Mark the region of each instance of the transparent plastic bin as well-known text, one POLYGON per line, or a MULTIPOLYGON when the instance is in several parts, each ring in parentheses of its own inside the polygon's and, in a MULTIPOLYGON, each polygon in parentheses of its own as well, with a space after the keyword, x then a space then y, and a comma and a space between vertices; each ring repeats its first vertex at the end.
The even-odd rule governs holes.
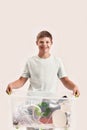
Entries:
POLYGON ((52 95, 54 94, 40 93, 42 92, 36 93, 38 92, 32 92, 28 93, 28 95, 25 93, 18 92, 16 91, 11 95, 11 99, 12 117, 12 122, 14 127, 16 128, 25 127, 29 127, 45 129, 54 128, 69 128, 71 125, 72 106, 73 100, 74 102, 74 97, 69 95, 63 95, 60 97, 56 95, 58 94, 52 95))

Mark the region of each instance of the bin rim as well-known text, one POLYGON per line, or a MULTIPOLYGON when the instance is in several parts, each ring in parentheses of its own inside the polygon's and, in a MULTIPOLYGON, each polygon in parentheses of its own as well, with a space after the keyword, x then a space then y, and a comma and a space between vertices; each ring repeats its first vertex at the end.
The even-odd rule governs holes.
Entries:
POLYGON ((66 94, 62 96, 58 96, 58 93, 49 93, 49 92, 42 92, 42 91, 39 91, 39 92, 38 91, 30 91, 28 92, 28 91, 18 91, 16 90, 12 92, 12 94, 10 96, 12 97, 19 97, 19 98, 22 98, 25 97, 25 98, 30 98, 31 99, 32 98, 32 99, 57 99, 58 100, 58 99, 61 99, 61 100, 67 100, 68 99, 68 100, 74 100, 75 99, 75 96, 72 93, 68 93, 67 95, 66 94), (43 95, 38 95, 37 97, 36 92, 37 94, 43 94, 43 95), (63 97, 63 96, 67 96, 67 97, 63 97), (46 94, 49 94, 48 96, 46 94), (30 94, 30 95, 29 95, 30 94), (69 95, 68 94, 69 94, 69 95), (68 95, 68 96, 67 95, 68 95))

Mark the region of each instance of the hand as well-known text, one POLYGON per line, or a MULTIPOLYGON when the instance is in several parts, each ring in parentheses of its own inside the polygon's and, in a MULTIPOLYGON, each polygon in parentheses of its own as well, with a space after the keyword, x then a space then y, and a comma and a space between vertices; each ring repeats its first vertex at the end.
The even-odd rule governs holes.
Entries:
POLYGON ((12 93, 12 89, 10 84, 7 86, 6 93, 10 95, 12 93))
POLYGON ((75 97, 79 97, 80 95, 80 93, 78 87, 75 86, 73 90, 73 94, 75 97))

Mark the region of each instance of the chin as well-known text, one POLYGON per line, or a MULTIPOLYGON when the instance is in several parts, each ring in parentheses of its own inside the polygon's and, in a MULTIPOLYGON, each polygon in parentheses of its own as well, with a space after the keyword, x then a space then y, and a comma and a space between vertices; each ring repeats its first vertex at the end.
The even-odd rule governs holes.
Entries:
POLYGON ((47 49, 44 49, 42 50, 46 52, 49 51, 49 48, 45 48, 47 49))
POLYGON ((50 51, 47 49, 42 51, 46 53, 50 51))

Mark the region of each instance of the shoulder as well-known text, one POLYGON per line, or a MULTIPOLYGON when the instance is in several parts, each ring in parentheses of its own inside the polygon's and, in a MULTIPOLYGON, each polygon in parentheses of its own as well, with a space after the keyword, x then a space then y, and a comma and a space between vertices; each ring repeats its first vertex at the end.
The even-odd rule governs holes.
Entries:
POLYGON ((61 57, 58 57, 54 56, 54 60, 55 62, 58 66, 59 67, 63 66, 63 62, 61 57))
POLYGON ((54 60, 58 63, 62 62, 61 58, 59 57, 53 56, 54 60))
POLYGON ((35 60, 36 58, 37 60, 37 56, 30 56, 32 57, 28 57, 26 62, 29 63, 35 60))

